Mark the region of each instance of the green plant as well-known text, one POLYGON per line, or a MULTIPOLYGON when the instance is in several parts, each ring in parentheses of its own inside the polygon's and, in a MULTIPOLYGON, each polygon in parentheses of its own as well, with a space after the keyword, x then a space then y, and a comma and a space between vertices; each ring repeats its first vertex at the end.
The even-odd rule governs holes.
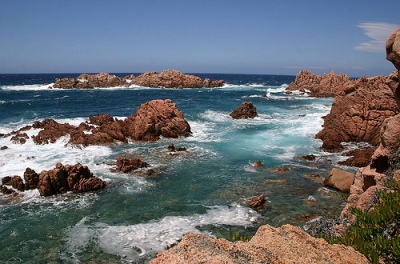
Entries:
POLYGON ((341 237, 329 238, 327 242, 334 243, 340 243, 354 247, 363 254, 373 263, 378 263, 380 257, 387 263, 400 263, 400 183, 395 181, 391 181, 384 190, 379 192, 379 201, 370 212, 365 212, 359 209, 351 210, 356 217, 356 223, 349 227, 347 232, 341 237))

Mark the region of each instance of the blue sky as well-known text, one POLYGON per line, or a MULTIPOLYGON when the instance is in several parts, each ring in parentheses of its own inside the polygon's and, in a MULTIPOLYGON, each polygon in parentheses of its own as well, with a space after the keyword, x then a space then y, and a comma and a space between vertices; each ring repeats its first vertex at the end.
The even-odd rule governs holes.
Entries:
POLYGON ((261 74, 284 74, 295 75, 303 68, 319 74, 332 71, 346 73, 354 77, 388 74, 396 68, 385 59, 385 42, 390 33, 400 25, 400 0, 329 1, 321 0, 240 1, 232 0, 192 0, 129 1, 115 0, 111 1, 73 0, 66 1, 50 0, 0 0, 0 73, 57 73, 132 72, 161 71, 165 69, 174 69, 189 73, 238 73, 261 74))

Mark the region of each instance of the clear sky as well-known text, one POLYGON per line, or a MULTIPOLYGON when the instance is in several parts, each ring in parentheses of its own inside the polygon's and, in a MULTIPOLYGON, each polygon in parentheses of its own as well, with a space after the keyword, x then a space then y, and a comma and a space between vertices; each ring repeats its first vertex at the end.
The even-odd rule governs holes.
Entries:
POLYGON ((174 69, 188 73, 226 73, 281 74, 295 75, 303 68, 319 74, 332 71, 346 73, 353 77, 388 74, 396 68, 385 59, 385 41, 392 31, 400 26, 400 0, 270 0, 158 0, 129 1, 117 0, 108 1, 98 0, 0 0, 0 73, 72 73, 119 72, 130 73, 174 69))

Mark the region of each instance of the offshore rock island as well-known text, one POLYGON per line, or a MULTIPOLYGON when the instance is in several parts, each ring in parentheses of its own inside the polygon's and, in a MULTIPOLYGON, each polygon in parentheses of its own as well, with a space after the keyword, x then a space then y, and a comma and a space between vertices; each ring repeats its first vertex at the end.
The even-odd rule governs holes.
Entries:
POLYGON ((129 87, 133 85, 154 88, 175 88, 179 89, 186 88, 210 88, 221 87, 225 84, 223 80, 219 80, 213 81, 208 78, 204 79, 190 74, 184 74, 175 70, 166 70, 160 73, 152 72, 144 73, 138 76, 131 74, 123 78, 106 73, 92 74, 82 74, 75 78, 56 78, 53 88, 70 89, 86 89, 101 88, 124 87, 129 87))

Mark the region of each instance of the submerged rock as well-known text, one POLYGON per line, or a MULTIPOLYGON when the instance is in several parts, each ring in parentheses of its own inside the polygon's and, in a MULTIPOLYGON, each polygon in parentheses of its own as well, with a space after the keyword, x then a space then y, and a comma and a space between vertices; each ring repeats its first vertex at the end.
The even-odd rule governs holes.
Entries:
POLYGON ((236 108, 230 115, 233 119, 243 119, 254 118, 258 116, 256 109, 253 104, 252 102, 243 102, 240 107, 236 108))
POLYGON ((140 168, 146 168, 150 166, 149 164, 137 158, 130 159, 124 158, 117 158, 117 163, 118 170, 123 172, 126 173, 136 170, 140 168))
POLYGON ((259 195, 259 196, 247 199, 246 203, 247 203, 248 206, 255 210, 265 209, 263 208, 265 208, 264 203, 265 205, 265 198, 264 194, 259 195))
POLYGON ((223 239, 212 238, 203 234, 195 233, 190 233, 183 238, 179 244, 162 253, 159 253, 156 258, 151 261, 150 264, 169 263, 177 264, 182 263, 273 263, 351 263, 357 264, 369 263, 365 256, 355 250, 351 247, 337 244, 331 245, 321 238, 313 238, 299 228, 291 225, 285 225, 279 228, 275 228, 269 225, 265 225, 260 227, 254 237, 248 242, 239 241, 234 243, 223 239))

